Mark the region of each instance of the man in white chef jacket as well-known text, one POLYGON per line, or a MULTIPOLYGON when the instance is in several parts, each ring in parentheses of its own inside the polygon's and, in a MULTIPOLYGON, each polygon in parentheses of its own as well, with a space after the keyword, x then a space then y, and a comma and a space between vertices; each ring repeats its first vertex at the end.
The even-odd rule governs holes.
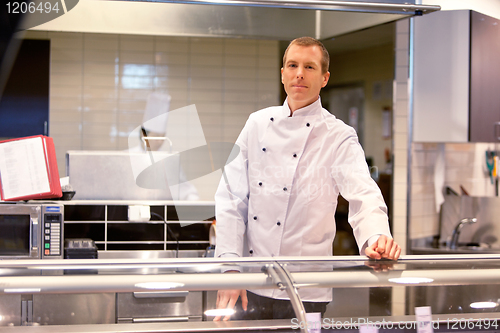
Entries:
MULTIPOLYGON (((349 202, 349 221, 361 252, 374 259, 397 259, 401 251, 399 245, 392 239, 388 224, 387 209, 379 188, 370 176, 363 151, 354 129, 346 125, 322 107, 319 95, 321 88, 325 87, 329 78, 329 55, 321 42, 309 37, 302 37, 291 42, 284 54, 281 76, 287 98, 282 106, 266 108, 251 114, 236 142, 240 149, 238 157, 227 165, 215 197, 217 226, 216 257, 228 258, 249 256, 258 257, 287 256, 332 256, 332 244, 336 230, 334 217, 339 193, 349 202)), ((217 308, 233 308, 240 296, 243 310, 259 311, 258 306, 264 303, 266 307, 281 306, 283 299, 288 299, 285 291, 273 289, 252 291, 238 290, 222 290, 218 292, 217 308)), ((299 291, 306 312, 324 312, 333 295, 320 289, 306 288, 299 291)))

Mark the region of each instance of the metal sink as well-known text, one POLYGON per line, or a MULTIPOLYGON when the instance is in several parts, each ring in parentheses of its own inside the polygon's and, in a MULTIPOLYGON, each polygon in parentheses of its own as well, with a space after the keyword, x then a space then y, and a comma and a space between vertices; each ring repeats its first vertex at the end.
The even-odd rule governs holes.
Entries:
POLYGON ((452 249, 448 247, 444 246, 438 248, 424 247, 412 248, 412 254, 475 254, 479 253, 484 254, 500 254, 500 247, 495 246, 491 246, 487 244, 476 244, 472 245, 459 245, 456 249, 452 249))
POLYGON ((500 248, 498 248, 492 247, 486 244, 480 244, 476 245, 459 246, 458 249, 459 250, 463 250, 476 252, 479 251, 483 252, 483 251, 500 252, 500 248))

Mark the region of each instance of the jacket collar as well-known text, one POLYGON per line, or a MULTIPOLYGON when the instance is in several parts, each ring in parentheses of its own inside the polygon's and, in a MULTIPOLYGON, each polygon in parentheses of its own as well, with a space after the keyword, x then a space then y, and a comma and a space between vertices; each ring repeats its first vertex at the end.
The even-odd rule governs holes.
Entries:
MULTIPOLYGON (((292 117, 297 117, 308 116, 319 115, 321 112, 322 106, 320 97, 318 97, 318 99, 313 103, 309 105, 302 108, 298 109, 293 112, 292 117)), ((284 102, 283 107, 283 113, 286 117, 290 116, 291 112, 288 104, 288 100, 287 98, 284 102)))

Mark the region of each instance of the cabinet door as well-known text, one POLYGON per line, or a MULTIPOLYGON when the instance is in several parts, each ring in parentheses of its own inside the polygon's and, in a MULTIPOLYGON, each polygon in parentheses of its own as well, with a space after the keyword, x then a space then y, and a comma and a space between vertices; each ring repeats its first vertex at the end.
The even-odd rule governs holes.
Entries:
POLYGON ((468 138, 469 102, 469 47, 470 15, 468 10, 436 12, 415 18, 414 71, 414 141, 421 142, 467 142, 468 138))
MULTIPOLYGON (((0 326, 21 326, 23 318, 22 317, 22 302, 21 295, 12 295, 4 294, 0 296, 0 314, 1 312, 0 321, 0 326)), ((2 330, 0 327, 0 331, 2 330)))
POLYGON ((198 321, 202 320, 203 313, 203 292, 199 291, 155 291, 151 292, 117 293, 117 323, 130 322, 168 322, 191 321, 198 321))
POLYGON ((0 89, 0 137, 7 138, 14 138, 41 134, 48 135, 49 107, 49 87, 50 65, 50 41, 46 40, 23 40, 19 48, 8 79, 5 84, 4 90, 0 89))
POLYGON ((475 142, 492 142, 499 141, 500 133, 500 127, 495 131, 495 123, 500 122, 500 20, 487 16, 477 12, 471 11, 471 63, 470 118, 470 141, 475 142))
MULTIPOLYGON (((116 320, 116 307, 115 303, 116 293, 101 293, 99 294, 33 294, 33 322, 39 325, 76 325, 99 324, 113 324, 116 320)), ((84 281, 84 275, 81 280, 84 281)))

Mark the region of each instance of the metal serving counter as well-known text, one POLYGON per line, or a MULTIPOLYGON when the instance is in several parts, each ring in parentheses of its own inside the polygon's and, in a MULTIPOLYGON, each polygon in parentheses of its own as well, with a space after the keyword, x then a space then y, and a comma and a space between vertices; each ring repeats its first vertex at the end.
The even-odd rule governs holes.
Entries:
POLYGON ((500 256, 493 254, 478 255, 405 256, 396 262, 368 260, 362 256, 290 258, 243 258, 236 260, 225 260, 209 258, 63 260, 43 261, 0 261, 0 303, 4 305, 17 303, 20 311, 33 311, 24 326, 8 321, 15 316, 2 311, 2 325, 11 326, 0 328, 6 332, 180 332, 257 331, 312 332, 305 313, 300 299, 307 300, 307 293, 314 292, 325 295, 333 292, 333 301, 329 304, 320 324, 325 329, 358 330, 360 325, 378 323, 393 326, 383 328, 416 331, 415 307, 431 306, 434 329, 440 331, 457 329, 473 331, 499 329, 497 322, 500 298, 500 256), (287 292, 296 314, 296 319, 214 322, 204 312, 215 307, 213 295, 219 289, 272 289, 287 292), (146 313, 146 318, 133 317, 126 306, 139 306, 135 313, 146 313), (238 274, 221 273, 224 269, 238 266, 243 271, 238 274), (196 307, 197 315, 183 315, 184 308, 196 307), (61 316, 65 319, 57 325, 52 322, 50 316, 61 316), (102 322, 93 322, 91 316, 96 313, 102 316, 102 322), (367 310, 357 304, 360 294, 367 310), (150 314, 153 309, 160 309, 160 313, 150 314), (52 297, 48 303, 43 297, 52 297), (100 297, 96 302, 92 295, 100 297))

